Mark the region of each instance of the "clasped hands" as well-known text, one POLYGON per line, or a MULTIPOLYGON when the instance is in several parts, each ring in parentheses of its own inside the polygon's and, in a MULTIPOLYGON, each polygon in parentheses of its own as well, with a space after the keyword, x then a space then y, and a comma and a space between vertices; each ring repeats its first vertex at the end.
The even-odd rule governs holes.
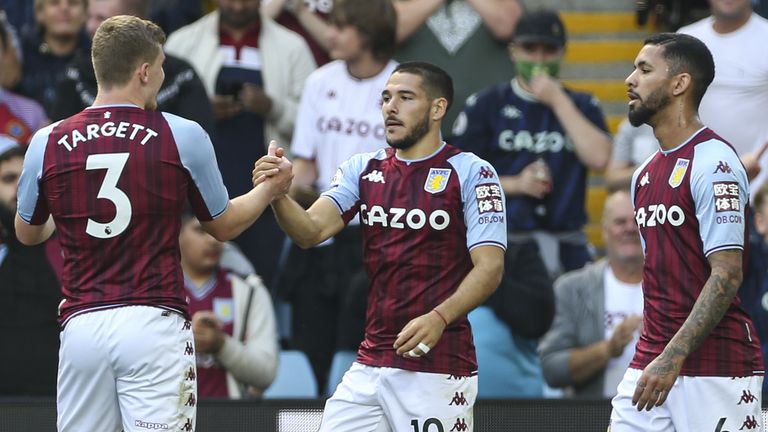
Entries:
POLYGON ((254 163, 254 168, 252 172, 252 181, 254 189, 263 183, 270 188, 274 199, 281 198, 287 194, 293 178, 292 163, 285 156, 285 151, 282 147, 278 147, 276 141, 272 140, 269 145, 267 154, 254 163))

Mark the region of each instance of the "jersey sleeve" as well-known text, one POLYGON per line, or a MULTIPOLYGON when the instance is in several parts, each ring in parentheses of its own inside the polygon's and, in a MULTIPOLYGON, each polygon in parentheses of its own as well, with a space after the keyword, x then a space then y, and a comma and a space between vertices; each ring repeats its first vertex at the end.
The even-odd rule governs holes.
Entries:
POLYGON ((330 189, 322 193, 321 196, 330 199, 338 208, 344 222, 346 224, 358 213, 360 201, 359 176, 367 162, 375 153, 367 153, 365 154, 356 154, 346 161, 340 166, 331 182, 330 189))
POLYGON ((58 122, 36 132, 30 142, 24 158, 23 167, 18 186, 17 197, 17 207, 20 218, 27 223, 33 225, 40 225, 46 222, 50 214, 47 202, 41 193, 40 186, 43 173, 45 151, 50 133, 58 122))
POLYGON ((189 193, 189 199, 196 217, 202 221, 210 221, 221 215, 226 209, 229 203, 229 196, 220 173, 211 141, 208 135, 200 125, 192 121, 167 113, 163 113, 170 126, 178 149, 181 162, 191 178, 191 183, 189 193))
POLYGON ((694 155, 690 178, 692 195, 695 205, 699 228, 705 256, 717 251, 731 249, 744 249, 745 209, 748 204, 748 182, 746 173, 735 151, 721 141, 714 139, 697 145, 694 155))
POLYGON ((506 250, 507 243, 505 198, 496 172, 491 164, 470 153, 462 153, 449 160, 455 167, 460 180, 464 214, 464 221, 467 228, 467 249, 471 250, 479 246, 496 246, 506 250))
POLYGON ((474 94, 468 97, 462 111, 457 117, 453 124, 452 133, 451 144, 465 151, 474 153, 482 157, 486 157, 492 148, 493 132, 491 125, 490 104, 490 93, 485 91, 480 93, 474 94))

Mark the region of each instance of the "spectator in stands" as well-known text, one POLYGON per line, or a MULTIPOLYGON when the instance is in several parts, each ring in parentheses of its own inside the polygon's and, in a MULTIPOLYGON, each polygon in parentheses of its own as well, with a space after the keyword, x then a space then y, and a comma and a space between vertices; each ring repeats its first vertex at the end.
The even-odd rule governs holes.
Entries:
POLYGON ((36 24, 34 2, 29 0, 0 0, 0 8, 5 14, 10 25, 14 28, 19 31, 20 35, 26 36, 34 33, 36 29, 36 24))
POLYGON ((636 127, 631 125, 626 117, 620 124, 614 140, 613 150, 611 156, 611 160, 605 171, 604 177, 607 188, 611 191, 629 188, 634 171, 638 166, 659 149, 659 144, 651 127, 646 124, 636 127))
POLYGON ((262 6, 264 14, 275 20, 282 25, 301 35, 309 45, 318 66, 322 66, 332 60, 328 52, 330 48, 328 37, 329 26, 327 19, 331 12, 333 5, 333 0, 267 0, 262 6))
POLYGON ((446 70, 454 78, 456 103, 443 121, 442 135, 446 138, 450 137, 452 125, 461 108, 461 103, 473 93, 483 88, 508 79, 514 74, 514 67, 506 53, 506 45, 512 36, 517 22, 524 10, 517 0, 393 0, 398 16, 397 40, 401 44, 395 56, 397 61, 428 61, 446 70))
MULTIPOLYGON (((551 275, 580 268, 591 259, 583 227, 587 220, 585 203, 588 169, 604 169, 609 161, 612 145, 599 102, 591 95, 563 88, 557 76, 566 46, 565 28, 557 13, 546 9, 526 13, 518 23, 510 50, 517 69, 516 77, 471 96, 454 124, 454 144, 491 162, 500 175, 507 201, 507 222, 510 245, 538 242, 544 260, 551 275)), ((516 269, 506 266, 506 272, 513 273, 516 269)))
POLYGON ((73 60, 77 53, 88 53, 90 49, 90 39, 84 31, 87 8, 87 0, 34 0, 38 31, 23 38, 22 43, 22 75, 16 91, 35 100, 42 105, 46 113, 50 117, 56 97, 56 86, 59 80, 63 78, 67 65, 73 60))
MULTIPOLYGON (((163 67, 166 76, 157 98, 158 110, 175 114, 197 122, 210 134, 213 134, 214 120, 212 107, 201 81, 192 66, 182 59, 167 54, 163 67)), ((67 68, 65 76, 58 84, 55 104, 51 114, 53 120, 59 120, 76 114, 92 104, 97 92, 97 84, 90 53, 84 53, 78 55, 67 68)), ((148 0, 90 0, 86 28, 90 36, 94 35, 99 25, 108 18, 118 15, 131 15, 144 18, 148 0)))
POLYGON ((13 89, 20 79, 21 73, 21 44, 17 30, 9 21, 4 11, 0 9, 0 24, 5 30, 5 36, 6 41, 3 53, 0 59, 0 87, 7 89, 13 89))
POLYGON ((169 35, 176 30, 197 20, 203 15, 202 1, 198 0, 151 0, 150 5, 149 16, 152 21, 156 23, 169 35))
POLYGON ((200 223, 190 212, 183 216, 179 242, 181 253, 181 262, 184 273, 197 355, 197 372, 198 394, 200 398, 241 398, 249 394, 260 394, 275 380, 278 364, 278 345, 275 318, 270 296, 258 275, 239 275, 219 267, 224 245, 206 232, 200 223))
POLYGON ((61 259, 58 241, 54 238, 43 244, 30 247, 23 246, 16 238, 13 220, 16 210, 18 181, 21 174, 24 150, 12 140, 0 135, 0 288, 0 331, 3 335, 3 345, 7 347, 0 361, 0 396, 55 396, 59 340, 59 327, 56 317, 56 310, 62 296, 56 270, 61 268, 61 259))
MULTIPOLYGON (((754 194, 753 211, 756 233, 750 239, 750 245, 747 270, 744 275, 744 280, 738 294, 741 300, 741 305, 750 315, 759 337, 764 359, 768 357, 768 182, 765 182, 754 194)), ((763 380, 763 397, 768 396, 768 381, 763 380)))
MULTIPOLYGON (((356 153, 372 152, 387 147, 380 105, 381 92, 397 64, 391 59, 396 47, 396 13, 390 0, 335 0, 330 17, 329 38, 330 54, 335 60, 312 73, 307 80, 299 108, 291 149, 295 157, 293 171, 295 176, 290 195, 307 209, 329 187, 338 167, 356 153)), ((332 243, 324 243, 307 251, 292 244, 280 283, 280 291, 289 299, 292 306, 292 347, 304 351, 311 361, 320 388, 324 389, 333 354, 337 349, 354 350, 363 339, 364 328, 351 329, 340 327, 344 314, 354 313, 345 307, 350 296, 351 280, 356 274, 364 272, 362 260, 362 239, 359 221, 355 218, 347 227, 334 237, 332 243), (354 330, 357 336, 351 346, 340 346, 343 334, 354 330)))
MULTIPOLYGON (((238 195, 253 188, 250 179, 241 175, 243 171, 250 172, 253 168, 253 161, 265 154, 269 139, 284 143, 290 142, 299 103, 305 80, 315 68, 315 63, 305 41, 297 34, 260 15, 260 0, 218 0, 218 9, 170 35, 165 48, 168 53, 183 58, 191 63, 201 78, 212 103, 216 119, 214 138, 214 146, 225 184, 230 194, 238 195)), ((235 240, 269 286, 272 282, 284 236, 268 210, 254 225, 235 240)))
POLYGON ((643 253, 633 211, 632 201, 628 191, 621 190, 613 193, 606 199, 602 221, 602 233, 606 248, 606 258, 590 264, 583 268, 563 275, 555 282, 555 292, 557 303, 555 319, 552 327, 542 340, 540 350, 543 371, 549 385, 557 388, 568 387, 567 395, 578 398, 609 398, 616 395, 617 388, 634 354, 634 348, 642 322, 643 296, 641 287, 643 263, 643 253))
MULTIPOLYGON (((16 94, 8 90, 0 89, 0 134, 11 139, 22 147, 26 147, 34 132, 47 124, 48 120, 41 106, 33 100, 16 94)), ((11 44, 10 36, 2 21, 0 21, 0 58, 4 58, 6 51, 11 44)), ((0 82, 6 69, 0 67, 0 82)))
POLYGON ((711 51, 715 64, 715 76, 701 103, 699 111, 700 119, 735 148, 747 170, 751 183, 750 191, 756 191, 768 176, 768 155, 765 150, 768 139, 768 124, 765 120, 768 116, 768 59, 765 42, 768 38, 768 20, 753 12, 751 0, 709 0, 712 15, 697 22, 681 28, 679 32, 691 35, 703 41, 711 51))

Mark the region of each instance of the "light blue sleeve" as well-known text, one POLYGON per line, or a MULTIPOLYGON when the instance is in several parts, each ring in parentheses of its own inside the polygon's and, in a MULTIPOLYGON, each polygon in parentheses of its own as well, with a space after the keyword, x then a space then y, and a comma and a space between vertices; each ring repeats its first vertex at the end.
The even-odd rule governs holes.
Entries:
POLYGON ((321 196, 331 199, 336 205, 346 224, 357 212, 360 198, 359 181, 359 177, 365 167, 370 160, 375 157, 379 158, 386 157, 385 152, 381 150, 376 152, 370 153, 355 154, 349 159, 341 164, 331 182, 330 189, 322 193, 321 196))
POLYGON ((53 128, 60 122, 58 122, 41 129, 35 133, 29 145, 24 158, 23 169, 19 181, 17 195, 17 211, 22 220, 29 224, 37 223, 38 224, 45 223, 48 216, 48 211, 46 207, 44 214, 38 213, 44 209, 38 208, 40 201, 40 192, 39 183, 42 177, 45 152, 49 136, 53 128), (33 216, 37 216, 35 221, 33 222, 33 216))
POLYGON ((464 221, 467 228, 467 247, 469 251, 479 246, 496 246, 506 250, 507 243, 505 198, 496 172, 492 165, 473 154, 464 152, 452 157, 448 160, 455 168, 460 182, 464 213, 464 221))
MULTIPOLYGON (((211 140, 203 128, 195 122, 169 113, 162 113, 169 125, 174 137, 182 164, 189 173, 195 186, 199 192, 211 217, 215 218, 221 215, 226 209, 229 203, 229 196, 220 173, 211 140)), ((250 173, 242 173, 247 176, 250 173)))
POLYGON ((703 251, 705 256, 717 251, 731 249, 744 249, 745 211, 749 196, 747 175, 735 151, 723 142, 715 139, 696 145, 690 178, 692 194, 700 227, 700 235, 703 245, 703 251))

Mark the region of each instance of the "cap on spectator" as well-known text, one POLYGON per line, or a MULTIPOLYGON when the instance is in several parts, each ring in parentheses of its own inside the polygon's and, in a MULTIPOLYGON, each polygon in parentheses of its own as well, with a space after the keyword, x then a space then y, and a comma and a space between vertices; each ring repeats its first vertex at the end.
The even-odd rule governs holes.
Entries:
POLYGON ((15 148, 19 148, 19 146, 15 140, 5 135, 0 135, 0 156, 4 155, 7 152, 15 148))
POLYGON ((557 13, 553 11, 544 9, 527 12, 522 16, 517 24, 514 35, 514 42, 519 43, 533 42, 536 43, 548 43, 560 47, 564 47, 566 42, 566 35, 564 25, 557 13))

